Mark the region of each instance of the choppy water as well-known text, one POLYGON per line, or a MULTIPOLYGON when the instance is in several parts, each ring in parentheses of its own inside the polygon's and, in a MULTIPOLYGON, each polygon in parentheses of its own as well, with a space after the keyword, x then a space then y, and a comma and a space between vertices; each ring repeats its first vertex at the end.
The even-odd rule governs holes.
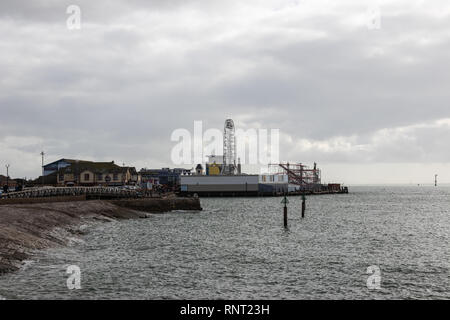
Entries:
POLYGON ((108 299, 112 298, 135 299, 214 299, 218 298, 249 299, 383 299, 387 298, 406 299, 450 299, 450 187, 352 187, 349 195, 308 196, 306 218, 300 219, 300 197, 289 197, 289 231, 283 228, 281 198, 218 198, 202 199, 203 212, 177 212, 152 216, 146 219, 91 224, 87 234, 67 248, 57 248, 38 253, 31 258, 35 261, 19 272, 0 277, 0 296, 10 299, 108 299), (67 265, 78 265, 81 269, 81 290, 67 290, 67 265), (381 269, 381 290, 367 289, 367 268, 374 265, 381 269))

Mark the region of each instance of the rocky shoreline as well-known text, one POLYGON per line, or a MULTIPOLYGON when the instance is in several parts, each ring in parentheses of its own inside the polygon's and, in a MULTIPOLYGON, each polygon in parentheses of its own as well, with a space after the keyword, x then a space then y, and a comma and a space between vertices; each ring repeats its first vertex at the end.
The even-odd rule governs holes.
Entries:
POLYGON ((79 226, 89 221, 100 220, 105 221, 144 218, 148 217, 148 213, 158 213, 176 210, 201 210, 199 199, 193 198, 184 198, 152 199, 143 199, 117 200, 110 201, 102 200, 56 202, 23 204, 8 204, 0 205, 0 274, 16 271, 33 251, 67 244, 69 238, 81 234, 79 226))

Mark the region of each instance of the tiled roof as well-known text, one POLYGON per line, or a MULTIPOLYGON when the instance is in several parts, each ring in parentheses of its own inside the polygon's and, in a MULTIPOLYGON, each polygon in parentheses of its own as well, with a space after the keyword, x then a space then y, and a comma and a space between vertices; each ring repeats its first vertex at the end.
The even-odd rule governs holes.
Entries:
POLYGON ((71 159, 62 158, 62 159, 57 160, 50 163, 45 164, 44 167, 46 167, 54 164, 60 162, 74 163, 78 161, 82 161, 83 160, 71 159))
POLYGON ((74 172, 80 173, 83 171, 88 170, 95 173, 119 173, 124 172, 127 168, 120 167, 112 162, 102 162, 80 161, 76 161, 66 168, 62 168, 57 172, 62 173, 76 173, 74 172))

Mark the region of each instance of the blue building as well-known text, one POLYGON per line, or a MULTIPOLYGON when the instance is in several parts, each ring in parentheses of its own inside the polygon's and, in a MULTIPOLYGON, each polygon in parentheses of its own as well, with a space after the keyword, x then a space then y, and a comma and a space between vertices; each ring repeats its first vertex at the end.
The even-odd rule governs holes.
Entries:
POLYGON ((58 160, 48 164, 44 165, 44 176, 47 176, 61 169, 69 166, 77 162, 79 162, 79 160, 69 159, 63 159, 65 158, 58 160))

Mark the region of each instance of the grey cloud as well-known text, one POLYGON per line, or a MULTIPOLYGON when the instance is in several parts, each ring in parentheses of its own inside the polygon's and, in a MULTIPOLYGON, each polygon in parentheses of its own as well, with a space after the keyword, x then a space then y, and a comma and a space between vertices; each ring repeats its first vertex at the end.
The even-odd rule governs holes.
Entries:
MULTIPOLYGON (((248 19, 235 17, 243 11, 238 2, 171 1, 135 1, 127 2, 79 1, 85 25, 78 33, 65 29, 65 7, 73 1, 3 1, 0 6, 0 26, 5 29, 0 56, 0 136, 38 137, 53 157, 88 156, 97 159, 121 158, 127 162, 170 165, 170 134, 176 127, 192 130, 193 120, 204 120, 205 128, 214 127, 221 129, 225 118, 230 116, 237 119, 236 124, 278 129, 294 138, 292 142, 283 142, 281 152, 284 158, 351 163, 356 160, 362 162, 447 161, 449 154, 441 137, 447 135, 446 129, 430 127, 426 130, 410 132, 413 137, 397 144, 371 142, 373 135, 383 128, 395 128, 450 117, 448 105, 449 74, 444 71, 448 63, 449 37, 449 20, 421 12, 419 7, 412 12, 394 5, 383 10, 382 30, 368 31, 364 24, 352 25, 341 12, 327 10, 300 17, 302 4, 276 1, 268 7, 278 8, 275 14, 261 13, 247 3, 248 19), (354 143, 373 147, 369 150, 336 150, 328 153, 315 148, 304 152, 293 147, 298 140, 331 141, 337 137, 355 137, 354 143)), ((22 153, 37 152, 42 146, 19 148, 22 153)), ((363 10, 365 6, 359 3, 341 10, 363 10)))

